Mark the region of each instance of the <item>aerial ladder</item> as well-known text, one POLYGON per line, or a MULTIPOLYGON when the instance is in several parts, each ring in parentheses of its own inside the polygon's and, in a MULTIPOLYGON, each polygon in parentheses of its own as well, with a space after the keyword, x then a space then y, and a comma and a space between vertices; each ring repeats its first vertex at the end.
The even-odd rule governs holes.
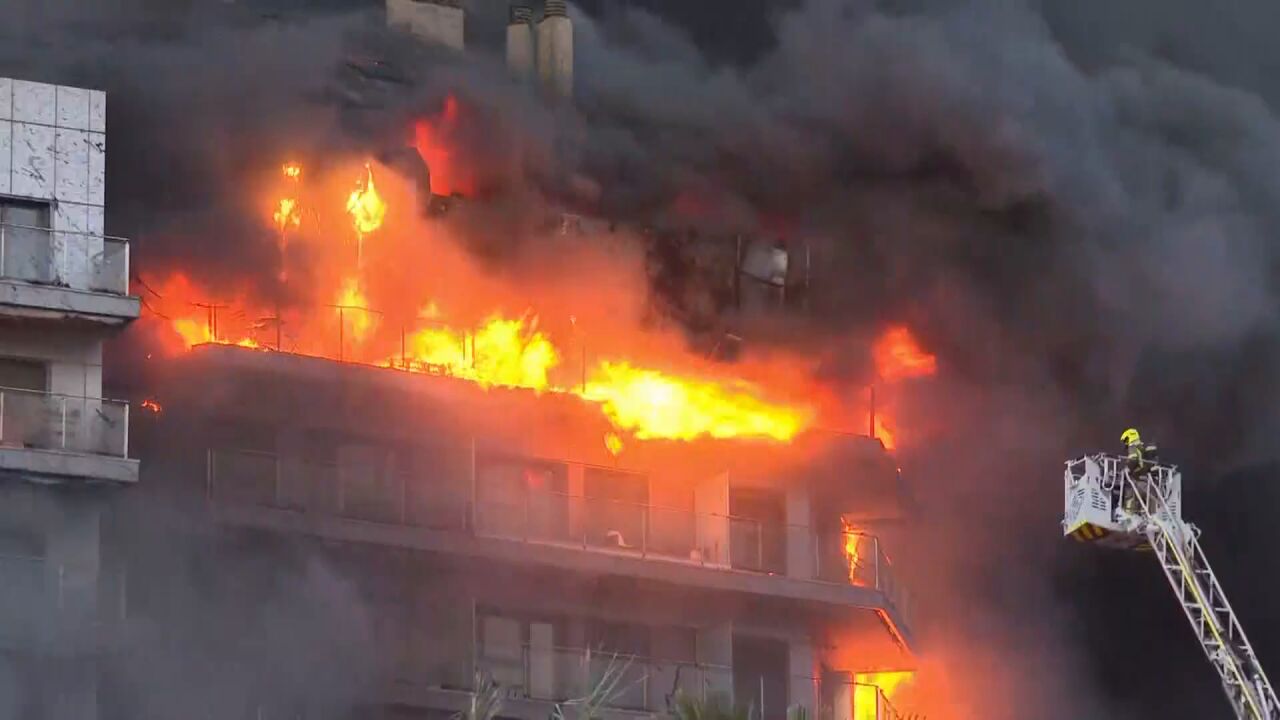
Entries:
POLYGON ((1066 462, 1065 491, 1064 535, 1106 547, 1153 552, 1169 582, 1207 658, 1216 671, 1238 719, 1245 720, 1280 720, 1280 702, 1200 545, 1199 529, 1181 519, 1181 476, 1176 466, 1146 462, 1134 470, 1126 458, 1096 453, 1066 462))

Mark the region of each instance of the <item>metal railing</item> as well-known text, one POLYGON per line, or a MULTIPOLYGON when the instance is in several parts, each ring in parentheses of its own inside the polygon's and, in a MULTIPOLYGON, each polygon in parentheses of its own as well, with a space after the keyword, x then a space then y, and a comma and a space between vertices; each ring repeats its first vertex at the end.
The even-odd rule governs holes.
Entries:
POLYGON ((586 697, 608 672, 614 691, 605 706, 620 710, 670 712, 677 692, 703 701, 717 694, 743 707, 751 706, 751 718, 760 718, 760 707, 801 705, 817 710, 814 716, 826 719, 845 716, 826 704, 830 699, 827 682, 849 686, 848 699, 852 720, 905 720, 918 717, 905 714, 894 705, 880 686, 862 680, 835 680, 802 674, 787 675, 788 696, 785 702, 770 703, 763 682, 746 697, 737 697, 733 666, 710 663, 658 659, 637 655, 579 648, 550 647, 538 648, 525 645, 519 648, 476 646, 477 667, 489 674, 509 698, 564 702, 586 697), (800 687, 808 688, 798 698, 793 693, 800 687))
POLYGON ((126 239, 97 233, 56 229, 9 223, 0 223, 0 277, 94 292, 128 295, 129 286, 129 244, 126 239))
POLYGON ((18 447, 86 453, 118 457, 128 457, 129 404, 125 402, 100 398, 80 397, 13 388, 0 388, 0 447, 18 447))
POLYGON ((796 580, 874 588, 905 619, 909 602, 880 539, 872 534, 816 530, 810 526, 768 522, 725 514, 548 491, 499 489, 476 483, 474 466, 456 478, 367 465, 280 459, 275 453, 220 449, 208 451, 207 496, 214 501, 301 511, 374 523, 467 532, 476 536, 566 547, 723 569, 783 575, 796 580))
POLYGON ((540 648, 525 646, 504 653, 502 648, 477 648, 477 661, 480 668, 488 672, 510 697, 561 702, 582 698, 608 673, 613 680, 613 693, 606 705, 618 709, 644 711, 666 711, 677 689, 695 697, 703 698, 712 693, 732 694, 733 685, 732 669, 728 666, 682 661, 663 660, 627 654, 579 648, 546 647, 540 648))

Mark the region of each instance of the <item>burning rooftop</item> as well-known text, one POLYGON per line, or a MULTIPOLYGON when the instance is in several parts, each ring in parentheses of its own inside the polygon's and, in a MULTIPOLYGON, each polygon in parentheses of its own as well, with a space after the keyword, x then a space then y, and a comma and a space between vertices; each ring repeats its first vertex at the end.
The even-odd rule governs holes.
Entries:
MULTIPOLYGON (((267 288, 251 286, 251 275, 220 292, 200 286, 189 269, 145 276, 148 316, 153 333, 171 353, 209 342, 314 356, 469 380, 483 387, 509 387, 576 397, 597 406, 616 430, 636 439, 745 438, 787 443, 809 428, 843 426, 850 401, 809 377, 811 358, 778 354, 750 356, 730 365, 689 353, 676 333, 642 328, 637 316, 645 301, 644 289, 627 260, 585 243, 566 240, 552 254, 568 262, 555 267, 526 265, 505 276, 482 269, 459 248, 446 226, 418 218, 411 188, 393 174, 363 163, 356 172, 332 171, 314 182, 301 164, 288 161, 264 206, 263 231, 275 235, 279 266, 267 288), (560 279, 572 273, 575 281, 566 286, 560 279)), ((882 381, 890 384, 933 373, 933 360, 901 326, 889 328, 875 346, 874 359, 882 381)), ((876 414, 876 434, 891 447, 895 438, 885 407, 876 414)))

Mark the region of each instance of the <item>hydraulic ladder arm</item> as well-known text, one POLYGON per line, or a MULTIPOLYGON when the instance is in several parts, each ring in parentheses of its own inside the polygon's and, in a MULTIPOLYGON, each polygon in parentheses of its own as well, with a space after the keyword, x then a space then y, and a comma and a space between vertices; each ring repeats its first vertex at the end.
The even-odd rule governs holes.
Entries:
POLYGON ((1280 702, 1198 541, 1198 530, 1183 521, 1170 508, 1162 492, 1153 492, 1159 484, 1151 482, 1136 483, 1127 470, 1120 470, 1125 492, 1137 501, 1131 505, 1137 518, 1137 528, 1143 532, 1188 619, 1205 654, 1219 675, 1237 717, 1243 720, 1277 720, 1280 716, 1280 702))

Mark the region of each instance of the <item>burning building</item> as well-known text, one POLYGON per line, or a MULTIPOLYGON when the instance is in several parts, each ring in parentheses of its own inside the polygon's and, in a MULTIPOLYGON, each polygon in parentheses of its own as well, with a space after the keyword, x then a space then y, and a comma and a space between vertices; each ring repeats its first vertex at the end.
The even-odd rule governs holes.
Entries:
MULTIPOLYGON (((146 656, 148 627, 166 628, 166 576, 135 548, 116 486, 138 482, 127 495, 244 546, 230 564, 301 546, 346 580, 370 620, 370 656, 351 702, 380 717, 438 717, 467 707, 479 672, 495 679, 505 696, 504 716, 537 717, 584 694, 605 672, 625 675, 608 704, 617 712, 668 713, 677 694, 729 696, 772 720, 796 705, 835 719, 892 717, 886 695, 912 665, 913 627, 885 538, 902 519, 900 482, 883 413, 871 415, 864 434, 837 431, 822 389, 803 378, 804 359, 744 357, 723 363, 723 347, 696 354, 661 332, 639 332, 618 300, 636 295, 613 253, 572 277, 499 278, 479 271, 442 228, 416 217, 413 191, 372 160, 318 171, 291 159, 281 165, 261 214, 279 259, 268 285, 216 293, 182 272, 143 275, 132 298, 126 244, 103 234, 103 94, 16 81, 0 88, 14 160, 0 193, 0 277, 6 285, 0 447, 10 511, 0 534, 13 562, 9 627, 36 628, 6 645, 5 674, 19 690, 0 693, 24 717, 139 717, 115 668, 146 656), (140 301, 147 310, 136 334, 135 429, 131 443, 129 405, 101 399, 101 341, 139 315, 140 301)), ((735 302, 784 304, 803 283, 787 246, 738 240, 717 245, 729 255, 735 302)), ((932 361, 905 329, 891 329, 873 358, 886 382, 932 372, 932 361)), ((245 681, 221 711, 260 719, 306 715, 278 686, 245 681)), ((557 270, 591 253, 555 255, 557 270)), ((247 662, 252 653, 237 647, 224 662, 247 662)))

